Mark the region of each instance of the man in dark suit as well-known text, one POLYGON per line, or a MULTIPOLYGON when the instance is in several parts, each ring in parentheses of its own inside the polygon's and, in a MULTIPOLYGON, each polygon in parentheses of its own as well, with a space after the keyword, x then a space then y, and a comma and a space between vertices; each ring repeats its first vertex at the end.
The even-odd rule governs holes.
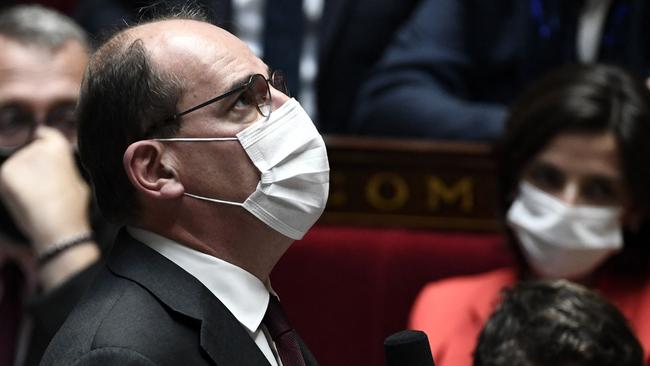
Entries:
POLYGON ((642 0, 500 0, 494 1, 460 0, 425 0, 394 39, 365 83, 361 86, 352 123, 348 128, 349 132, 366 135, 400 136, 443 139, 479 140, 490 141, 500 137, 508 106, 528 84, 552 69, 569 63, 596 62, 616 64, 627 68, 644 78, 650 77, 650 3, 642 0))
POLYGON ((302 237, 324 210, 329 186, 329 168, 324 142, 298 101, 288 98, 281 73, 273 72, 237 38, 190 12, 125 29, 107 40, 92 57, 83 82, 79 110, 79 145, 82 161, 90 174, 100 208, 106 217, 126 225, 117 239, 103 271, 51 343, 41 364, 48 365, 156 364, 161 365, 315 365, 316 361, 286 320, 268 279, 271 270, 293 241, 302 237))

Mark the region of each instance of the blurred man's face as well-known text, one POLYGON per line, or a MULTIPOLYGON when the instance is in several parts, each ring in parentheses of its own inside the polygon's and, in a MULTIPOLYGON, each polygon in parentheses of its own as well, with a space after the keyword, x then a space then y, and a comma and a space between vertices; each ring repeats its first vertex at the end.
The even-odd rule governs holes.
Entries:
POLYGON ((69 41, 54 52, 40 47, 24 45, 0 36, 0 108, 0 148, 6 151, 17 148, 29 141, 34 130, 39 126, 46 125, 59 129, 71 143, 76 143, 76 121, 74 113, 84 69, 88 61, 87 50, 76 41, 69 41))

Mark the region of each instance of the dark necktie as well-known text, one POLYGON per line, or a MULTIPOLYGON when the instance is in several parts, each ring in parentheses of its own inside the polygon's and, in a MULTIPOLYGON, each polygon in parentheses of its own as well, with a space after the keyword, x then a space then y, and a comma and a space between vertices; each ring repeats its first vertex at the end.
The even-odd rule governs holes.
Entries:
POLYGON ((283 366, 305 366, 305 362, 298 342, 298 337, 296 332, 290 325, 278 300, 275 296, 270 296, 269 304, 263 322, 272 338, 278 351, 283 366))
POLYGON ((0 299, 0 366, 9 365, 13 365, 17 342, 19 325, 21 320, 22 290, 23 277, 18 267, 12 263, 5 263, 0 269, 0 286, 1 290, 0 299))
POLYGON ((297 96, 299 92, 300 79, 299 78, 299 69, 300 57, 302 49, 302 39, 304 28, 304 22, 303 5, 302 0, 266 0, 265 28, 263 40, 264 44, 263 59, 272 68, 281 70, 285 73, 288 85, 291 95, 297 96))

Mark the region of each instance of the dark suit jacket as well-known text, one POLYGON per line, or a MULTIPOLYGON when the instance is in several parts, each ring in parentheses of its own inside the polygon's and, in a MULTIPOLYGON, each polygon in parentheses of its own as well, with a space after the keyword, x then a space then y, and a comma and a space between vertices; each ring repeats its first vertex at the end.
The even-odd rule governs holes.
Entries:
POLYGON ((33 298, 28 302, 26 310, 30 316, 32 327, 23 366, 38 365, 50 341, 58 330, 91 283, 96 273, 100 270, 102 263, 98 262, 80 272, 53 291, 43 295, 39 295, 33 298))
MULTIPOLYGON (((581 1, 551 0, 425 0, 390 45, 367 81, 361 88, 351 131, 357 134, 483 140, 494 139, 500 135, 506 114, 506 106, 511 103, 524 87, 553 68, 577 61, 576 46, 576 30, 581 1)), ((613 0, 605 24, 598 57, 599 61, 626 66, 642 77, 648 77, 650 68, 650 5, 645 0, 613 0)))
POLYGON ((420 0, 325 0, 319 36, 319 53, 318 57, 319 71, 317 78, 317 123, 321 133, 338 134, 348 132, 350 122, 354 109, 359 88, 368 75, 373 66, 379 59, 393 38, 394 34, 410 16, 420 0))
MULTIPOLYGON (((383 53, 396 31, 410 15, 420 0, 324 0, 324 7, 319 29, 318 63, 319 71, 316 82, 317 114, 315 121, 321 132, 328 133, 339 133, 347 130, 359 86, 375 63, 383 53)), ((147 0, 87 0, 80 3, 77 13, 77 20, 92 33, 98 33, 122 22, 121 18, 131 18, 139 7, 150 5, 157 1, 147 0)), ((237 34, 237 31, 231 21, 231 0, 217 0, 215 1, 198 1, 209 10, 211 21, 237 34)), ((175 4, 185 2, 182 0, 171 0, 166 3, 175 4)))
MULTIPOLYGON (((88 292, 66 321, 49 346, 40 365, 261 365, 269 363, 244 328, 219 300, 196 279, 175 264, 122 231, 119 236, 104 268, 88 292)), ((302 343, 302 350, 308 365, 317 365, 316 360, 302 343)))

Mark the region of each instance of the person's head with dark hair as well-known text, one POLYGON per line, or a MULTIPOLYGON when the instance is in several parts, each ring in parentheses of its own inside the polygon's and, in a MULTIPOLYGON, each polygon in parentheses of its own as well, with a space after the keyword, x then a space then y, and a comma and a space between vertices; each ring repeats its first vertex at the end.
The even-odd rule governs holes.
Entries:
POLYGON ((512 108, 501 149, 502 155, 501 178, 504 213, 516 239, 524 267, 528 266, 532 274, 540 277, 584 280, 610 258, 633 258, 636 264, 627 263, 626 272, 645 268, 649 254, 647 241, 638 239, 645 237, 650 209, 650 137, 650 93, 641 82, 617 67, 600 65, 573 65, 553 72, 532 86, 512 108))
MULTIPOLYGON (((287 101, 294 104, 285 93, 281 73, 273 72, 242 42, 230 33, 205 21, 199 10, 181 9, 175 14, 128 27, 109 38, 92 56, 82 83, 79 107, 79 150, 82 162, 91 177, 99 207, 108 219, 117 223, 140 226, 173 237, 166 231, 201 226, 199 221, 210 220, 211 228, 200 227, 210 237, 222 225, 221 234, 231 233, 233 228, 250 223, 251 213, 263 222, 275 228, 286 237, 300 237, 307 228, 297 228, 286 222, 307 220, 314 221, 322 211, 327 183, 323 181, 327 169, 325 151, 316 130, 293 129, 292 133, 308 133, 282 146, 299 151, 279 150, 272 153, 291 155, 281 159, 268 156, 271 152, 248 151, 248 142, 237 143, 238 133, 260 121, 287 101), (310 149, 308 161, 282 168, 282 173, 263 172, 293 159, 310 149), (270 212, 293 205, 283 201, 297 199, 296 210, 310 214, 292 217, 270 212), (283 183, 273 183, 276 189, 262 188, 275 179, 287 180, 294 175, 305 183, 279 188, 283 183), (289 191, 308 186, 317 197, 317 203, 310 197, 304 202, 299 193, 289 191), (295 173, 294 169, 314 169, 311 164, 318 165, 313 172, 295 173), (247 197, 259 196, 256 203, 247 202, 247 197), (301 137, 311 139, 310 143, 300 142, 301 137), (278 194, 281 198, 260 198, 278 194), (266 209, 265 205, 282 206, 266 209)), ((269 132, 260 133, 255 141, 267 135, 277 137, 269 132)), ((292 112, 286 118, 302 116, 292 112)), ((236 234, 253 234, 252 230, 236 234)))
MULTIPOLYGON (((122 155, 129 144, 147 137, 153 137, 150 132, 155 131, 160 135, 162 131, 174 132, 178 128, 179 119, 167 119, 174 114, 183 90, 189 89, 174 72, 154 61, 150 50, 146 48, 143 39, 139 38, 133 28, 128 27, 110 37, 93 56, 82 86, 83 93, 79 108, 80 128, 80 153, 84 164, 92 176, 96 196, 100 209, 109 220, 122 223, 137 211, 134 195, 134 189, 127 177, 122 165, 122 155), (112 128, 97 128, 97 126, 109 126, 112 128)), ((206 20, 202 13, 195 9, 179 9, 172 18, 202 22, 206 20)), ((161 17, 157 22, 165 20, 161 17)))
POLYGON ((504 290, 502 302, 490 317, 480 334, 474 354, 474 366, 643 366, 643 352, 640 344, 630 328, 625 318, 616 307, 597 294, 579 285, 564 280, 552 281, 521 282, 512 289, 504 290))

